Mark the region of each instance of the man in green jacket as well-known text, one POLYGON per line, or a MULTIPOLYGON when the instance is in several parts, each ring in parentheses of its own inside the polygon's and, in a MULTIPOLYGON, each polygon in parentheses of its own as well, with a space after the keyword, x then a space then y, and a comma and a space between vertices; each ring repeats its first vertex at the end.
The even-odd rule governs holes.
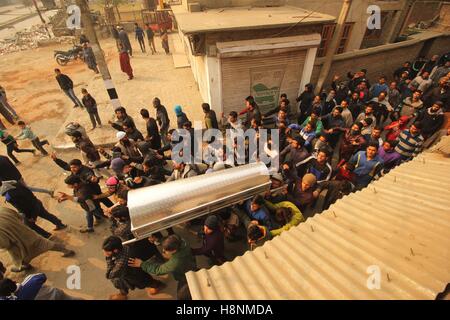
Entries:
POLYGON ((274 237, 281 234, 283 231, 287 231, 292 227, 296 226, 305 221, 305 220, 300 210, 293 203, 288 201, 284 201, 277 203, 272 203, 266 200, 265 203, 266 208, 275 216, 275 221, 280 224, 280 228, 272 229, 270 232, 271 236, 274 237))
POLYGON ((185 240, 176 235, 170 235, 163 241, 162 246, 163 250, 162 255, 168 260, 163 263, 159 262, 153 257, 148 260, 143 262, 142 260, 136 258, 134 259, 129 259, 129 266, 139 268, 150 274, 159 276, 160 275, 172 274, 175 280, 178 281, 177 290, 177 300, 186 300, 191 299, 185 275, 185 273, 196 269, 196 262, 191 250, 185 240))

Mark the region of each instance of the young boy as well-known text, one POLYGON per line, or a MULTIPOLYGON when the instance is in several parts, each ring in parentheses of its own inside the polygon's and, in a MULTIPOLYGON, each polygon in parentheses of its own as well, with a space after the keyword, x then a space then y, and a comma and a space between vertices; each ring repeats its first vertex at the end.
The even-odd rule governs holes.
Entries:
POLYGON ((31 149, 19 149, 17 142, 14 138, 14 137, 9 134, 6 130, 0 130, 0 138, 1 142, 5 144, 7 149, 7 153, 9 157, 13 160, 16 165, 20 164, 20 161, 14 156, 13 151, 18 152, 16 153, 29 152, 35 154, 35 150, 31 149))
POLYGON ((43 148, 43 145, 49 145, 49 142, 46 140, 40 141, 39 137, 36 136, 32 131, 30 126, 26 125, 24 121, 18 121, 18 125, 21 129, 21 134, 15 137, 16 140, 23 140, 27 139, 30 140, 33 145, 36 149, 40 151, 43 156, 47 156, 48 152, 43 148))

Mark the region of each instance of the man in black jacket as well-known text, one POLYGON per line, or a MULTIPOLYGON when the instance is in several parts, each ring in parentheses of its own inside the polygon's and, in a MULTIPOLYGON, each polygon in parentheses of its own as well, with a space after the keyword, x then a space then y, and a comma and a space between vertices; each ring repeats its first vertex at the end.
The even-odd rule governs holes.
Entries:
POLYGON ((84 87, 82 91, 83 96, 82 101, 85 108, 89 115, 92 125, 92 130, 94 130, 98 124, 99 127, 101 127, 101 120, 98 113, 97 105, 96 101, 88 92, 84 87))
POLYGON ((203 233, 200 233, 203 239, 202 247, 192 249, 193 255, 204 255, 212 260, 213 263, 219 265, 225 262, 226 260, 224 256, 224 235, 220 225, 219 220, 216 216, 212 215, 206 218, 203 229, 203 233))
POLYGON ((154 279, 140 268, 133 268, 128 265, 128 259, 136 257, 129 246, 123 246, 122 241, 119 237, 109 236, 103 243, 102 247, 106 262, 106 276, 119 291, 117 294, 110 295, 109 300, 127 300, 129 291, 137 288, 142 289, 146 289, 147 293, 150 297, 158 292, 164 286, 162 282, 154 279))
POLYGON ((82 233, 89 233, 94 232, 94 216, 97 221, 99 221, 103 218, 103 213, 98 202, 94 200, 94 196, 96 193, 93 189, 91 184, 83 183, 79 176, 70 175, 66 178, 64 182, 73 190, 73 196, 69 195, 63 192, 59 192, 58 202, 62 202, 66 200, 70 200, 78 203, 85 212, 86 216, 87 223, 87 227, 79 230, 82 233))
POLYGON ((55 231, 63 229, 67 227, 61 220, 46 210, 40 200, 35 197, 33 193, 19 182, 14 180, 6 181, 0 182, 0 194, 5 197, 6 201, 15 207, 19 213, 23 215, 25 224, 45 238, 49 238, 51 234, 37 225, 36 224, 37 217, 40 217, 51 222, 56 226, 55 231))
POLYGON ((128 138, 136 142, 140 141, 144 141, 144 138, 142 134, 137 128, 132 126, 128 121, 125 121, 123 125, 123 130, 126 134, 128 138))
POLYGON ((167 135, 170 125, 170 121, 167 112, 166 108, 162 105, 159 98, 155 97, 153 100, 153 105, 156 110, 156 120, 159 126, 160 131, 160 135, 163 141, 163 144, 166 145, 170 142, 168 141, 167 140, 167 135))
POLYGON ((207 103, 203 103, 202 106, 203 111, 205 116, 204 115, 206 129, 219 129, 219 127, 215 111, 211 109, 209 104, 207 103))
POLYGON ((434 134, 438 130, 439 130, 444 122, 444 113, 442 109, 444 104, 440 101, 437 101, 429 108, 423 112, 419 115, 416 121, 421 121, 423 128, 421 133, 425 140, 434 134))
POLYGON ((150 142, 151 144, 151 148, 155 150, 159 150, 161 147, 161 137, 159 133, 157 124, 155 119, 151 117, 150 118, 149 111, 146 109, 142 109, 141 108, 140 113, 143 119, 145 120, 146 124, 146 128, 147 134, 145 138, 145 140, 150 142))
POLYGON ((4 181, 13 180, 20 182, 24 186, 34 192, 44 193, 48 194, 53 197, 53 191, 41 188, 33 187, 28 186, 25 182, 20 172, 8 157, 0 155, 0 181, 4 181))
POLYGON ((22 176, 18 169, 17 168, 11 161, 8 157, 1 155, 0 156, 0 181, 14 180, 18 181, 23 180, 22 176))
MULTIPOLYGON (((55 163, 65 171, 70 171, 72 176, 76 176, 80 177, 80 178, 83 183, 90 184, 96 195, 100 194, 102 193, 101 188, 99 185, 99 180, 92 169, 86 166, 82 165, 82 162, 78 159, 73 159, 68 163, 61 159, 57 158, 56 154, 52 152, 51 157, 55 163)), ((114 206, 113 205, 112 201, 107 198, 98 200, 108 207, 114 206)))
POLYGON ((303 123, 304 120, 309 116, 308 111, 310 111, 311 107, 314 97, 314 88, 312 84, 308 83, 309 84, 305 85, 305 89, 299 97, 295 100, 299 103, 298 108, 299 113, 298 124, 303 123))
POLYGON ((73 89, 73 81, 66 75, 61 73, 60 69, 55 69, 56 79, 60 87, 64 92, 72 101, 74 104, 74 108, 79 107, 83 108, 83 106, 79 99, 76 96, 73 89))
POLYGON ((128 115, 125 108, 123 107, 119 107, 115 109, 116 121, 112 122, 113 121, 108 121, 111 126, 118 131, 123 131, 123 125, 126 121, 131 127, 136 128, 134 121, 131 116, 128 115))

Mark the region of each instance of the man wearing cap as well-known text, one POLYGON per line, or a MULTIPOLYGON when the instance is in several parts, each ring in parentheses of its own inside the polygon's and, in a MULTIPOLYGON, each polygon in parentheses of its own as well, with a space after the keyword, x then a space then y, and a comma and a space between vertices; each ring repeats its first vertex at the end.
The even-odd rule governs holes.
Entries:
POLYGON ((114 146, 119 147, 122 153, 122 158, 126 160, 126 161, 133 162, 141 163, 143 159, 142 155, 139 151, 138 149, 135 141, 128 139, 127 135, 124 131, 120 131, 116 133, 116 137, 118 141, 116 145, 114 146))
POLYGON ((303 213, 308 206, 313 204, 315 200, 319 195, 319 191, 316 191, 317 187, 317 179, 315 175, 311 173, 307 173, 302 178, 297 180, 294 184, 292 184, 290 188, 290 192, 287 197, 287 200, 294 203, 303 213))
POLYGON ((217 264, 219 265, 225 262, 224 251, 224 235, 222 231, 221 231, 219 219, 213 215, 207 217, 204 223, 203 232, 201 235, 203 239, 202 247, 198 248, 193 248, 192 252, 194 256, 199 255, 204 255, 211 259, 215 265, 217 264))
POLYGON ((123 183, 121 183, 117 177, 114 176, 107 179, 106 182, 107 191, 104 192, 93 196, 93 199, 97 200, 106 198, 111 197, 113 197, 113 201, 118 204, 119 200, 118 195, 130 189, 123 183))

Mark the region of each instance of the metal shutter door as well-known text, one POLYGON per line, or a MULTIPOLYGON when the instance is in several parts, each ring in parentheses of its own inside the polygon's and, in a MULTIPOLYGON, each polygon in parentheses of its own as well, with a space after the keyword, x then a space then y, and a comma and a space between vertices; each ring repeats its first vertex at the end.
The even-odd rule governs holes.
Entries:
POLYGON ((286 93, 292 102, 297 97, 301 80, 306 54, 306 50, 298 50, 289 52, 281 53, 274 55, 270 55, 251 57, 244 57, 222 58, 221 61, 222 83, 222 94, 224 115, 226 115, 231 111, 240 111, 245 107, 244 100, 247 96, 251 94, 251 69, 256 68, 284 68, 285 71, 281 85, 280 93, 286 93))

